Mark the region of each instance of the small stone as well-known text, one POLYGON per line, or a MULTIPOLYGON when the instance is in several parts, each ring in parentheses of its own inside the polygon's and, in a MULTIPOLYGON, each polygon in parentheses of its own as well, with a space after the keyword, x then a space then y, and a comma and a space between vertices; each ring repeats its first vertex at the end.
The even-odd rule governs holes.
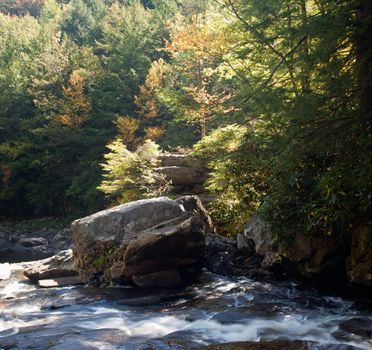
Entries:
POLYGON ((19 244, 25 247, 44 246, 48 245, 48 241, 44 238, 40 237, 33 237, 29 238, 23 238, 19 239, 19 244))

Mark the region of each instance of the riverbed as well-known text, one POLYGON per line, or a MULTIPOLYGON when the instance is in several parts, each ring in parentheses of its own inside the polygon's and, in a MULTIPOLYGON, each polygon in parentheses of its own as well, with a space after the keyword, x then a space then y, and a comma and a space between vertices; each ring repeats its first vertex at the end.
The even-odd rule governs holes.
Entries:
POLYGON ((195 349, 211 344, 245 341, 259 342, 278 339, 307 341, 309 349, 372 349, 372 311, 370 303, 357 300, 350 300, 330 295, 323 295, 314 290, 304 289, 292 282, 260 282, 245 278, 229 278, 216 275, 205 271, 192 285, 175 290, 142 290, 130 287, 100 289, 81 286, 45 289, 37 288, 21 275, 24 264, 10 264, 11 276, 9 280, 0 282, 0 349, 80 349, 107 349, 144 350, 195 349))

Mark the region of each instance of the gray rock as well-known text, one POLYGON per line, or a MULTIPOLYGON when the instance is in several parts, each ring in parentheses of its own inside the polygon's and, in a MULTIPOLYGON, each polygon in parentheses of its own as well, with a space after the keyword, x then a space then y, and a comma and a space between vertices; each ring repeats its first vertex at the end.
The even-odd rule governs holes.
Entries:
POLYGON ((185 211, 189 212, 193 212, 196 214, 201 216, 204 221, 206 225, 206 233, 214 233, 215 231, 212 221, 207 211, 204 207, 199 197, 195 195, 190 195, 186 196, 182 196, 175 201, 180 204, 185 211))
POLYGON ((247 238, 251 238, 254 241, 256 253, 260 254, 261 256, 265 256, 267 253, 272 251, 274 242, 271 235, 268 225, 259 217, 257 213, 255 213, 247 224, 244 230, 244 234, 247 238))
POLYGON ((201 268, 204 249, 205 233, 210 231, 211 222, 200 202, 197 198, 190 197, 175 201, 165 197, 136 201, 103 211, 73 222, 72 227, 75 242, 74 251, 75 263, 83 282, 99 285, 105 285, 132 281, 138 284, 149 286, 157 284, 156 279, 151 278, 152 274, 175 269, 201 268), (142 278, 137 276, 146 276, 142 278))
POLYGON ((18 242, 19 244, 25 247, 46 246, 48 245, 48 240, 42 237, 23 237, 18 240, 18 242))
POLYGON ((171 288, 179 286, 182 282, 180 274, 178 269, 174 269, 162 271, 159 271, 144 275, 133 275, 132 278, 133 282, 139 287, 145 288, 149 287, 156 288, 171 288))
POLYGON ((177 186, 182 185, 188 185, 203 184, 206 179, 205 171, 196 168, 181 166, 164 166, 159 168, 158 166, 157 171, 164 175, 167 180, 171 181, 173 185, 177 186))
POLYGON ((237 248, 246 256, 252 256, 255 252, 255 244, 253 240, 245 235, 239 233, 236 238, 237 242, 237 248))
POLYGON ((6 222, 0 223, 0 262, 6 262, 13 263, 38 260, 47 258, 52 256, 63 250, 71 248, 72 244, 72 233, 70 229, 53 228, 43 229, 38 228, 36 229, 32 228, 32 221, 26 225, 24 222, 6 222))
MULTIPOLYGON (((9 240, 4 238, 0 238, 0 263, 7 262, 12 263, 26 261, 30 261, 42 259, 49 257, 55 252, 47 244, 43 245, 25 246, 15 242, 9 240)), ((31 243, 31 242, 25 244, 31 243)))
POLYGON ((78 274, 76 269, 74 265, 73 256, 72 250, 65 250, 52 257, 43 260, 37 261, 29 268, 24 271, 24 275, 31 280, 35 282, 42 279, 47 279, 63 277, 75 276, 78 274))
POLYGON ((280 271, 284 270, 291 275, 302 278, 312 279, 316 279, 327 274, 333 275, 333 271, 337 271, 342 264, 344 257, 341 243, 333 238, 322 235, 311 235, 300 232, 293 233, 290 239, 290 244, 281 245, 278 247, 270 232, 269 226, 255 213, 245 228, 244 235, 254 240, 256 253, 263 257, 261 264, 261 268, 271 271, 280 271))
POLYGON ((332 275, 338 270, 342 270, 343 262, 345 258, 341 244, 342 243, 333 238, 322 235, 310 235, 300 232, 296 232, 291 239, 291 244, 282 247, 280 252, 283 257, 286 270, 291 274, 298 275, 301 277, 315 279, 333 270, 332 275))
POLYGON ((243 342, 236 342, 220 344, 216 344, 207 346, 202 346, 198 349, 213 350, 273 350, 308 350, 309 348, 308 343, 305 341, 293 340, 295 341, 286 340, 282 340, 278 339, 280 340, 267 341, 249 342, 251 341, 243 342))

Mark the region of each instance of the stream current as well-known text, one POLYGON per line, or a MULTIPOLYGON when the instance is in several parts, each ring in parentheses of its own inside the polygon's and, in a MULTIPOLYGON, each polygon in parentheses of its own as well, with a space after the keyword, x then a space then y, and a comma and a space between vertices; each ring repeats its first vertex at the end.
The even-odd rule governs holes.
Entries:
POLYGON ((22 264, 11 264, 11 279, 0 282, 0 349, 60 349, 77 350, 96 349, 109 350, 114 349, 137 350, 193 349, 210 344, 243 341, 260 341, 281 339, 308 341, 308 349, 372 349, 372 310, 368 303, 320 294, 313 290, 305 290, 292 283, 259 282, 244 278, 232 279, 204 272, 197 282, 181 290, 140 290, 132 287, 100 289, 80 286, 60 288, 42 289, 35 287, 22 276, 22 264))

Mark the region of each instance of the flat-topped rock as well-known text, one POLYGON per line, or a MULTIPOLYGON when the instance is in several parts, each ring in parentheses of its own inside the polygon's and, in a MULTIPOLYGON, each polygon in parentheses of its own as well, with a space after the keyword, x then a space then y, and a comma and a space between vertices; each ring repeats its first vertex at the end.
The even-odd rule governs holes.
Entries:
POLYGON ((71 249, 60 252, 56 255, 52 257, 42 260, 34 262, 31 266, 24 271, 24 275, 32 281, 35 282, 39 280, 46 279, 66 277, 75 276, 78 274, 74 265, 73 257, 73 253, 71 249))
POLYGON ((72 222, 72 228, 75 242, 74 249, 75 264, 83 282, 102 286, 112 284, 118 284, 132 282, 139 286, 154 287, 168 287, 176 283, 170 283, 170 279, 189 269, 199 269, 202 265, 205 241, 205 234, 213 230, 210 218, 197 197, 189 196, 177 201, 164 197, 137 201, 112 208, 72 222))

